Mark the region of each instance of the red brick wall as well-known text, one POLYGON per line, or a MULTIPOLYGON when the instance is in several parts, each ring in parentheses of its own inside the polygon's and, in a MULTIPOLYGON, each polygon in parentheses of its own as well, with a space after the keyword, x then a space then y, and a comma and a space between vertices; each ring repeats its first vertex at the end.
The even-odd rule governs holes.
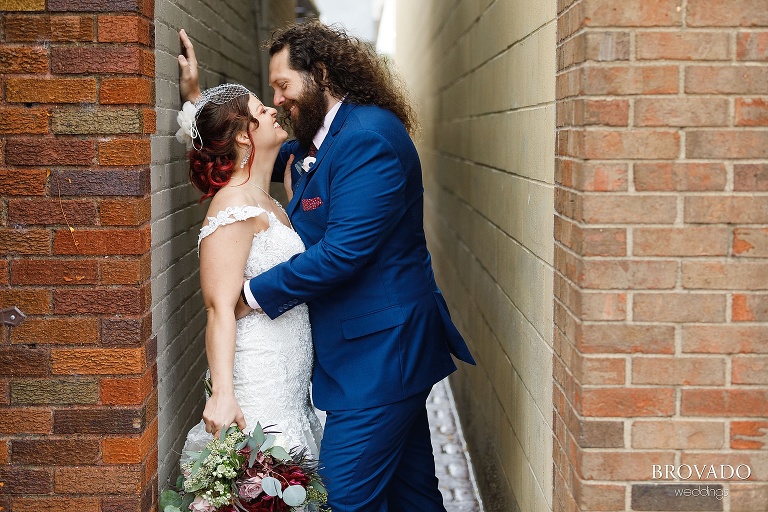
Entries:
POLYGON ((711 510, 764 511, 768 498, 768 262, 768 0, 558 0, 557 147, 555 209, 555 443, 554 510, 711 510), (753 474, 748 481, 703 480, 729 492, 724 501, 694 506, 668 497, 652 473, 652 464, 749 464, 753 474))
POLYGON ((120 511, 152 511, 157 499, 157 404, 156 345, 151 336, 149 193, 150 135, 155 132, 154 90, 154 8, 152 0, 30 0, 3 2, 0 56, 0 245, 0 307, 18 306, 28 317, 20 327, 4 328, 0 355, 0 508, 17 512, 37 510, 120 511))

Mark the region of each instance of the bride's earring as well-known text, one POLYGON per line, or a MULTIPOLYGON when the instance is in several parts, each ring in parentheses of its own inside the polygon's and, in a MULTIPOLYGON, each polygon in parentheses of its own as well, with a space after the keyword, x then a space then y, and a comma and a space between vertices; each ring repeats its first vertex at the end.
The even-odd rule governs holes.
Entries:
POLYGON ((246 164, 251 153, 251 146, 248 146, 248 150, 244 156, 240 163, 240 167, 241 169, 244 168, 245 164, 246 164))

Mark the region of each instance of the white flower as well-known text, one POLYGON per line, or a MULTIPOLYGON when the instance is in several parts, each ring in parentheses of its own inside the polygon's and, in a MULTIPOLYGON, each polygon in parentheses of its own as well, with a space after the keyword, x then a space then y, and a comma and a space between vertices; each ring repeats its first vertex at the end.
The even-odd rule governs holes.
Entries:
POLYGON ((303 161, 302 166, 302 170, 303 168, 304 172, 308 172, 312 166, 316 161, 316 157, 311 157, 307 156, 303 161))
POLYGON ((186 144, 187 149, 191 149, 193 146, 193 141, 197 134, 195 117, 196 111, 195 105, 188 101, 183 104, 182 110, 178 112, 177 118, 177 122, 180 126, 179 130, 175 134, 178 141, 186 144))

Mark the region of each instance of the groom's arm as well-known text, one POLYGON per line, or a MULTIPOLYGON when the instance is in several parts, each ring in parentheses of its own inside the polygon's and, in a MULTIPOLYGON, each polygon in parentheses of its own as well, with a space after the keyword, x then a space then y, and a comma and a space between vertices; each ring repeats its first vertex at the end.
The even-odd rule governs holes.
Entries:
POLYGON ((343 149, 343 156, 336 157, 330 190, 329 213, 327 229, 323 238, 304 252, 250 280, 249 288, 258 305, 273 319, 298 304, 306 302, 324 293, 351 278, 361 269, 387 238, 405 212, 405 178, 396 152, 383 136, 375 132, 360 130, 339 138, 333 143, 343 149))

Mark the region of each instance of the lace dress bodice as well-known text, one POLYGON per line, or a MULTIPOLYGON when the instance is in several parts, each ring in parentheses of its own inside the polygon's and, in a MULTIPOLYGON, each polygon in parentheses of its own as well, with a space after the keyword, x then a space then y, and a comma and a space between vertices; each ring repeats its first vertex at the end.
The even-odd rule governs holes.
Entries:
MULTIPOLYGON (((288 448, 299 445, 306 446, 317 458, 322 432, 322 428, 311 404, 309 390, 313 359, 313 349, 307 305, 301 304, 273 320, 263 313, 254 311, 237 321, 234 367, 234 391, 245 417, 248 431, 259 421, 263 427, 274 425, 270 430, 279 431, 289 444, 288 448)), ((208 224, 201 229, 198 241, 198 249, 203 239, 223 226, 265 214, 269 222, 269 228, 255 234, 245 268, 244 278, 251 278, 305 250, 304 244, 294 230, 280 222, 275 214, 257 206, 237 206, 221 211, 214 217, 208 217, 208 224)), ((202 421, 189 432, 184 451, 200 451, 211 439, 202 421)))

